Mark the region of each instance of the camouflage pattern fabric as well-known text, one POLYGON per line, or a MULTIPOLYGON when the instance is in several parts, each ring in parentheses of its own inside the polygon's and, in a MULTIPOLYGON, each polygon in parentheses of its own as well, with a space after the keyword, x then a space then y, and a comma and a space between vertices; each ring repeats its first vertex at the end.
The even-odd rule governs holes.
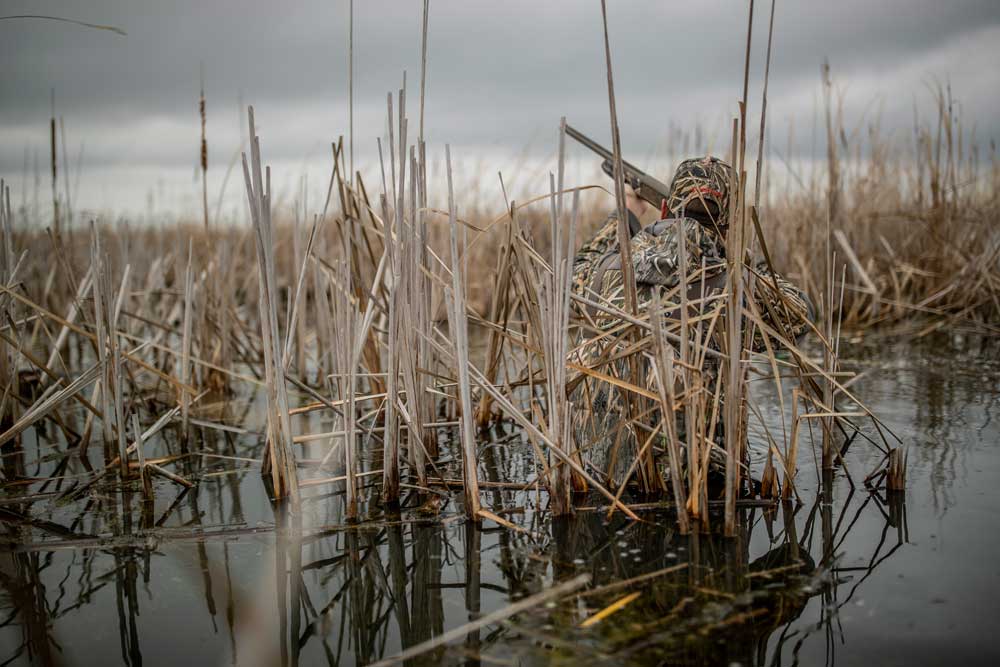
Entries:
POLYGON ((682 161, 678 167, 671 183, 671 191, 667 203, 668 208, 672 215, 678 217, 687 216, 701 219, 710 227, 724 233, 730 204, 730 186, 732 178, 732 169, 728 164, 714 157, 708 156, 682 161))
MULTIPOLYGON (((669 288, 660 295, 665 304, 681 302, 677 288, 681 278, 679 233, 683 229, 687 256, 686 271, 691 298, 699 298, 702 279, 706 284, 706 296, 719 291, 718 278, 725 273, 726 263, 723 244, 719 238, 699 222, 689 218, 658 221, 636 234, 632 240, 633 267, 635 274, 640 312, 646 311, 653 300, 653 288, 669 288)), ((752 273, 754 303, 761 318, 777 332, 787 334, 792 341, 806 333, 814 316, 813 307, 807 296, 792 283, 779 275, 770 273, 765 265, 758 265, 752 273)), ((591 256, 584 264, 579 254, 575 263, 578 293, 620 310, 625 310, 624 286, 618 259, 618 247, 616 243, 600 257, 591 256), (602 272, 597 270, 602 261, 610 263, 602 272)), ((599 310, 591 317, 603 331, 620 324, 618 317, 599 310)), ((616 229, 616 219, 610 219, 594 238, 608 238, 616 229)), ((764 350, 763 342, 755 339, 755 350, 764 350)), ((711 307, 722 307, 722 301, 717 299, 711 307)))
MULTIPOLYGON (((684 234, 688 297, 691 302, 705 297, 699 309, 708 314, 725 306, 726 261, 724 236, 727 226, 731 168, 714 157, 682 161, 673 180, 668 206, 675 217, 658 221, 639 231, 630 224, 632 257, 640 316, 649 310, 656 290, 669 318, 676 318, 681 298, 680 234, 684 234)), ((617 214, 611 214, 604 225, 576 256, 574 263, 574 292, 620 311, 626 310, 617 233, 617 214)), ((791 342, 808 332, 815 315, 809 298, 791 282, 759 265, 750 269, 747 284, 755 311, 762 321, 791 342)), ((612 358, 626 343, 611 334, 588 345, 569 361, 593 367, 623 378, 628 371, 623 360, 612 361, 610 369, 603 360, 612 358)), ((594 394, 573 397, 591 404, 598 419, 612 429, 621 421, 621 402, 606 384, 601 383, 594 394)), ((589 309, 584 315, 603 332, 609 332, 623 324, 619 317, 599 309, 589 309)), ((705 389, 713 394, 719 371, 714 360, 706 359, 702 370, 705 389)), ((598 447, 591 450, 591 462, 601 469, 607 452, 598 447)), ((595 428, 592 424, 575 426, 578 442, 593 441, 585 434, 595 428)), ((765 349, 763 335, 757 330, 751 347, 758 352, 765 349)), ((606 472, 617 478, 627 455, 606 472)), ((725 462, 713 454, 711 470, 725 462)), ((707 346, 718 350, 717 342, 708 339, 707 346)), ((646 372, 647 383, 655 382, 653 373, 646 372)), ((635 449, 633 439, 625 450, 635 449)))
MULTIPOLYGON (((574 291, 581 294, 585 293, 585 286, 589 284, 592 273, 600 259, 612 252, 618 252, 617 212, 612 212, 598 232, 587 242, 580 249, 575 255, 573 267, 574 275, 574 291)), ((631 211, 627 211, 629 226, 630 236, 634 236, 641 228, 641 224, 638 219, 631 211)))

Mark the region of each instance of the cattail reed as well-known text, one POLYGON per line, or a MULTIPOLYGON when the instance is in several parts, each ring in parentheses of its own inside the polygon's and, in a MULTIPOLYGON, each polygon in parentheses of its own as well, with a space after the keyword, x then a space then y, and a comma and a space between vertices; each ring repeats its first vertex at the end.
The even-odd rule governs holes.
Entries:
MULTIPOLYGON (((13 254, 13 223, 9 203, 9 186, 0 178, 0 235, 2 235, 2 248, 0 248, 0 280, 4 286, 14 283, 15 262, 13 254)), ((0 382, 15 391, 19 390, 17 367, 17 357, 13 346, 4 345, 0 355, 0 382)), ((14 401, 8 401, 5 394, 3 404, 0 408, 0 422, 5 430, 12 425, 16 417, 16 409, 14 401)), ((16 315, 12 299, 8 297, 2 299, 2 312, 6 322, 14 322, 16 315)))
MULTIPOLYGON (((887 166, 843 169, 833 139, 837 134, 828 67, 823 70, 829 149, 825 188, 775 203, 761 186, 774 2, 771 8, 756 181, 750 193, 745 170, 751 14, 742 94, 727 156, 733 167, 723 277, 679 233, 677 280, 652 289, 651 304, 640 305, 633 270, 606 6, 601 2, 623 303, 573 290, 574 253, 597 215, 589 211, 599 195, 575 190, 565 163, 565 119, 559 128, 558 163, 536 199, 511 203, 501 177, 502 211, 468 207, 456 192, 450 147, 446 146, 447 212, 428 202, 443 184, 429 182, 424 120, 429 1, 423 1, 419 126, 408 126, 406 84, 387 96, 386 138, 377 140, 381 183, 364 183, 354 164, 353 89, 353 15, 349 29, 349 132, 332 146, 332 172, 321 214, 310 211, 303 183, 292 220, 280 219, 249 108, 250 149, 242 164, 251 224, 249 236, 208 217, 205 79, 200 87, 202 224, 178 230, 92 228, 89 248, 71 232, 70 187, 58 197, 54 112, 51 122, 54 245, 58 262, 16 257, 8 191, 2 183, 0 278, 2 282, 0 379, 4 384, 0 446, 43 421, 80 440, 75 454, 83 460, 92 433, 104 442, 104 467, 89 478, 139 476, 145 501, 152 500, 152 474, 186 487, 199 482, 186 468, 195 458, 227 457, 210 446, 188 450, 183 476, 166 468, 173 455, 154 460, 153 443, 166 433, 249 432, 229 399, 248 386, 266 393, 265 448, 260 464, 273 495, 296 505, 300 470, 305 485, 343 484, 344 519, 361 522, 378 497, 394 512, 416 491, 423 509, 433 510, 438 488, 460 487, 468 519, 506 522, 497 507, 482 508, 479 490, 532 484, 554 516, 571 514, 581 491, 592 491, 608 511, 638 519, 633 495, 670 492, 681 533, 709 531, 716 494, 724 493, 724 533, 739 535, 736 507, 750 485, 749 414, 764 422, 748 369, 771 375, 782 415, 781 431, 767 430, 761 496, 797 498, 798 457, 818 423, 825 469, 838 461, 837 420, 875 418, 851 393, 838 358, 842 327, 894 321, 916 311, 982 323, 997 315, 991 289, 997 282, 995 233, 965 226, 960 205, 977 201, 985 211, 996 202, 964 193, 963 143, 952 131, 951 101, 941 90, 939 127, 918 130, 913 151, 925 158, 918 174, 899 168, 896 185, 867 190, 887 166), (823 361, 813 361, 755 300, 758 250, 773 274, 773 263, 798 269, 803 284, 821 302, 823 361), (963 294, 955 257, 920 249, 871 214, 872 194, 888 193, 895 209, 914 211, 936 231, 953 224, 979 286, 963 294), (526 440, 519 479, 501 479, 491 451, 479 457, 492 425, 513 425, 526 440), (23 393, 18 372, 30 367, 39 379, 23 393), (484 336, 486 360, 474 359, 477 335, 484 336), (792 377, 791 406, 785 406, 783 378, 792 377), (720 461, 725 468, 724 489, 714 486, 720 461), (851 227, 859 210, 871 228, 851 227), (475 291, 485 285, 490 299, 477 301, 475 291), (325 446, 322 458, 310 458, 311 447, 325 446), (86 272, 72 262, 89 255, 86 272), (833 399, 859 407, 838 410, 833 399), (198 403, 211 391, 212 406, 198 403)), ((905 452, 883 437, 881 477, 890 491, 905 484, 905 452)))
MULTIPOLYGON (((727 272, 726 359, 725 409, 724 416, 726 463, 725 502, 725 533, 729 536, 735 535, 736 501, 740 485, 740 470, 743 428, 741 423, 744 373, 742 366, 742 324, 745 241, 740 215, 742 204, 737 174, 733 169, 730 186, 729 228, 726 239, 727 272)), ((739 120, 734 119, 733 127, 730 164, 737 164, 739 120)))
POLYGON ((53 230, 57 237, 60 235, 60 216, 59 203, 57 191, 57 146, 56 123, 54 108, 54 90, 52 94, 53 100, 52 104, 53 108, 50 120, 50 153, 51 175, 51 183, 53 214, 53 230))
MULTIPOLYGON (((187 254, 187 261, 184 275, 183 292, 183 316, 180 367, 179 378, 182 385, 189 385, 191 376, 191 363, 192 337, 194 298, 192 255, 193 251, 193 240, 189 239, 187 254)), ((180 399, 182 419, 181 432, 182 441, 186 441, 189 436, 189 422, 190 396, 182 387, 180 391, 180 399)))
POLYGON ((458 395, 461 414, 461 437, 466 513, 470 520, 479 520, 480 502, 478 480, 478 459, 476 446, 468 355, 469 351, 466 314, 465 279, 458 243, 459 234, 453 184, 450 148, 447 144, 445 148, 448 191, 452 286, 444 289, 449 307, 449 326, 455 347, 458 378, 458 395))
MULTIPOLYGON (((557 192, 554 178, 550 173, 550 203, 551 263, 547 270, 542 268, 539 278, 539 322, 541 327, 542 353, 545 375, 548 412, 546 424, 550 439, 566 456, 572 452, 572 439, 566 437, 570 422, 570 408, 565 388, 567 371, 566 360, 569 344, 570 295, 572 284, 572 263, 570 255, 575 244, 576 219, 578 210, 578 193, 575 193, 573 209, 565 244, 563 240, 562 191, 557 192)), ((553 478, 550 482, 553 514, 559 515, 571 513, 571 471, 568 466, 557 463, 552 472, 553 478)), ((564 145, 565 118, 563 119, 560 134, 560 146, 564 145)), ((560 178, 562 173, 560 158, 560 178)))
POLYGON ((253 108, 248 107, 248 116, 251 156, 249 165, 245 152, 243 156, 244 178, 255 238, 259 293, 258 304, 263 347, 264 367, 267 386, 268 420, 268 445, 265 456, 265 472, 269 474, 275 498, 289 498, 294 508, 298 507, 298 483, 293 454, 291 450, 292 436, 288 402, 280 353, 276 309, 277 289, 273 254, 274 250, 271 223, 270 169, 266 169, 266 180, 261 168, 260 142, 255 132, 253 108))
MULTIPOLYGON (((678 522, 681 534, 687 534, 690 530, 690 524, 687 508, 687 493, 684 487, 684 479, 681 466, 681 453, 676 426, 675 407, 675 391, 676 383, 674 357, 674 348, 667 343, 663 335, 664 329, 659 292, 654 290, 651 317, 653 329, 656 381, 660 399, 660 418, 662 432, 666 440, 670 469, 670 479, 675 502, 677 506, 678 522)), ((689 451, 689 466, 694 453, 689 451)), ((682 292, 685 287, 682 283, 682 292)))
POLYGON ((67 227, 71 227, 73 223, 73 214, 71 193, 69 175, 70 175, 65 126, 63 116, 59 117, 60 139, 64 169, 63 170, 63 179, 65 199, 64 214, 65 222, 67 227))
MULTIPOLYGON (((346 482, 345 507, 345 518, 349 521, 356 521, 358 512, 357 462, 356 401, 356 374, 357 362, 355 351, 358 341, 356 308, 353 302, 352 277, 348 258, 339 262, 338 268, 339 288, 335 292, 335 313, 341 325, 341 331, 335 342, 335 377, 338 390, 337 395, 343 406, 344 419, 343 424, 343 445, 346 482)), ((345 226, 344 243, 344 256, 351 258, 354 242, 352 225, 349 220, 345 226)))
POLYGON ((100 393, 102 410, 102 431, 105 450, 105 459, 108 458, 107 449, 113 438, 113 428, 111 420, 112 408, 112 393, 110 386, 107 369, 108 365, 105 338, 106 321, 105 317, 106 303, 104 295, 104 269, 100 239, 100 233, 92 222, 91 229, 91 265, 94 276, 93 300, 97 358, 103 374, 100 393))
POLYGON ((205 231, 209 228, 208 196, 207 187, 208 149, 206 130, 206 104, 204 82, 204 67, 202 64, 201 71, 201 80, 199 100, 199 111, 201 135, 200 148, 200 163, 202 187, 203 220, 205 231))
POLYGON ((385 260, 390 268, 388 290, 386 384, 385 422, 386 426, 383 444, 383 462, 382 499, 388 503, 399 503, 399 435, 396 403, 398 394, 399 358, 398 340, 400 307, 398 303, 401 292, 399 282, 402 263, 398 251, 395 237, 399 228, 395 224, 395 215, 385 221, 384 232, 385 260))

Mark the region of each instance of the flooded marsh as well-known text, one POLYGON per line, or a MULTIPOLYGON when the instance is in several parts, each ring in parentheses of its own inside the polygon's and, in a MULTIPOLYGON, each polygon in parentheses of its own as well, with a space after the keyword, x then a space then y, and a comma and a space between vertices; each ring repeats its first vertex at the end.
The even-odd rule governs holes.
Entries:
MULTIPOLYGON (((997 547, 992 510, 1000 500, 1000 390, 1000 349, 994 339, 943 334, 917 342, 871 337, 844 346, 845 367, 867 372, 858 391, 910 445, 906 493, 869 492, 837 468, 827 499, 810 450, 801 451, 804 501, 740 506, 737 538, 722 538, 718 521, 709 533, 678 534, 674 510, 636 507, 643 521, 609 518, 599 495, 568 517, 552 518, 544 509, 545 495, 505 484, 530 455, 522 433, 502 423, 479 453, 483 506, 506 522, 466 522, 460 492, 438 488, 439 507, 414 506, 419 493, 406 493, 399 513, 366 504, 359 524, 348 527, 342 515, 342 483, 312 486, 303 474, 301 516, 297 519, 272 506, 259 480, 261 404, 250 395, 242 408, 228 404, 203 422, 244 424, 247 434, 197 426, 180 469, 198 484, 187 491, 158 478, 155 504, 146 508, 137 489, 98 484, 76 499, 63 496, 78 475, 68 469, 59 481, 5 489, 0 515, 3 522, 1 659, 10 664, 89 664, 98 654, 104 664, 371 664, 584 574, 588 583, 514 617, 487 624, 411 660, 407 664, 853 664, 873 660, 880 664, 993 663, 1000 649, 989 641, 998 612, 1000 577, 990 556, 997 547), (595 622, 586 622, 616 603, 621 607, 595 622)), ((41 431, 3 461, 38 479, 51 474, 50 439, 41 431)), ((873 467, 870 450, 852 446, 844 459, 854 480, 873 467)), ((174 443, 146 454, 152 458, 180 448, 174 443)), ((754 457, 763 453, 752 435, 754 457)), ((364 460, 362 473, 379 462, 364 460)), ((305 444, 301 457, 315 456, 305 444)))

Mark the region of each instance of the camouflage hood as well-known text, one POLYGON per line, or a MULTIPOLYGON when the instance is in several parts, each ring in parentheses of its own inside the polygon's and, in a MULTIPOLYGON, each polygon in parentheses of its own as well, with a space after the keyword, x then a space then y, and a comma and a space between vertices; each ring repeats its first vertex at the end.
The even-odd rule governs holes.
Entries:
POLYGON ((690 217, 717 227, 722 231, 727 227, 732 173, 731 166, 715 157, 707 156, 699 158, 689 159, 680 163, 671 182, 671 190, 667 205, 673 217, 690 217))

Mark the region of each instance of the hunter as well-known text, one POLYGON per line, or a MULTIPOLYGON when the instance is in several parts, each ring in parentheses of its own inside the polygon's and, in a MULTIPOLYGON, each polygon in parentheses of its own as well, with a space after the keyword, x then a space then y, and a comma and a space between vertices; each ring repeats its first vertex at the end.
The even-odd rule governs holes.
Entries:
MULTIPOLYGON (((702 157, 681 162, 669 187, 669 198, 662 204, 661 219, 643 228, 639 219, 650 206, 630 190, 626 199, 632 261, 640 319, 647 316, 657 289, 668 320, 678 318, 681 276, 686 274, 688 299, 706 314, 723 307, 725 299, 715 298, 724 291, 726 280, 726 237, 729 227, 731 167, 715 157, 702 157), (680 233, 685 237, 686 273, 680 269, 680 233)), ((607 365, 613 365, 619 378, 629 371, 619 352, 628 348, 630 343, 614 333, 625 321, 615 313, 627 314, 618 238, 618 217, 616 211, 574 257, 573 291, 596 305, 581 307, 581 314, 592 334, 592 342, 583 344, 568 360, 608 374, 607 365)), ((750 267, 747 294, 752 296, 748 308, 785 341, 795 341, 809 331, 814 315, 813 306, 803 291, 762 264, 750 267)), ((620 423, 609 403, 608 386, 604 386, 594 395, 582 396, 582 376, 577 378, 573 397, 609 414, 600 420, 611 426, 620 423)), ((621 461, 607 461, 600 446, 590 450, 591 461, 614 479, 621 470, 621 461)), ((711 359, 706 359, 703 369, 704 388, 715 395, 719 366, 711 359)), ((577 441, 594 443, 594 425, 577 424, 577 441)), ((763 334, 757 329, 751 346, 756 352, 765 349, 763 334)), ((718 351, 717 331, 703 342, 705 346, 718 351)), ((772 335, 768 341, 773 349, 779 345, 772 335)), ((647 383, 652 385, 653 373, 646 373, 647 383)))
MULTIPOLYGON (((633 266, 640 313, 649 307, 654 286, 674 288, 680 281, 678 230, 684 230, 687 258, 687 275, 692 278, 703 269, 709 288, 719 285, 719 280, 710 280, 725 272, 731 166, 716 158, 704 157, 682 161, 672 179, 665 218, 643 228, 639 220, 650 206, 629 190, 626 197, 633 266)), ((617 234, 618 214, 613 212, 602 227, 577 253, 574 260, 574 291, 580 295, 625 311, 625 299, 617 234)), ((758 264, 753 271, 755 301, 762 319, 795 340, 808 331, 814 307, 802 291, 781 276, 770 272, 765 265, 758 264), (775 294, 775 283, 782 294, 775 294)), ((594 320, 604 329, 619 323, 617 318, 601 310, 594 320)))

